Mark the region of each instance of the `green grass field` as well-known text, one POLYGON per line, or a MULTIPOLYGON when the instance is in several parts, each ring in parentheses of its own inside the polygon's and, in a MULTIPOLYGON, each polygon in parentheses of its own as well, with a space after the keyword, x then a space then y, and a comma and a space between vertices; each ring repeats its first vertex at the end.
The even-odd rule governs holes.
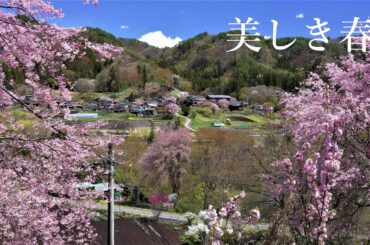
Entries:
POLYGON ((247 128, 253 126, 253 127, 258 126, 265 126, 268 122, 277 123, 277 119, 278 115, 276 114, 265 115, 261 114, 244 114, 241 112, 219 112, 214 114, 210 114, 198 113, 197 107, 192 109, 195 111, 195 117, 191 118, 192 120, 191 126, 195 129, 203 127, 212 127, 211 124, 214 123, 224 123, 226 127, 238 127, 247 128), (230 119, 230 125, 227 124, 227 119, 230 119))

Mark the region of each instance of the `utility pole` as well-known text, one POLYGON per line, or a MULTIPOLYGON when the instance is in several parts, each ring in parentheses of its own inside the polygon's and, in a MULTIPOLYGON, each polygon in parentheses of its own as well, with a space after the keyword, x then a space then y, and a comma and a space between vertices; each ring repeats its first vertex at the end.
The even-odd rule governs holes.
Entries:
POLYGON ((114 167, 115 161, 114 157, 113 146, 111 142, 108 146, 108 154, 109 174, 108 187, 109 191, 108 204, 108 245, 114 245, 114 193, 114 167))

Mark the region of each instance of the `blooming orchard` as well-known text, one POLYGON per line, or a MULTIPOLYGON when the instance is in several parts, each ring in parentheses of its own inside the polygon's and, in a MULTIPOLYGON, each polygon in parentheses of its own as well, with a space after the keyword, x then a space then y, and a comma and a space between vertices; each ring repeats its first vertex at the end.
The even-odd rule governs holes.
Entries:
MULTIPOLYGON (((95 156, 90 147, 104 145, 109 141, 90 136, 90 129, 96 125, 87 123, 83 128, 67 124, 56 116, 68 113, 68 111, 58 107, 58 102, 69 100, 68 83, 63 74, 64 63, 84 54, 86 47, 94 50, 101 59, 110 58, 123 51, 110 45, 100 45, 94 44, 81 37, 82 29, 67 29, 45 23, 48 18, 63 17, 62 11, 41 0, 0 0, 0 59, 2 63, 0 70, 0 104, 3 108, 0 112, 0 198, 1 202, 0 213, 0 240, 2 244, 64 244, 68 243, 81 244, 91 240, 94 236, 90 223, 90 214, 87 205, 92 196, 88 193, 74 189, 73 183, 92 180, 94 173, 89 162, 95 156), (33 106, 25 104, 22 99, 16 83, 4 72, 3 67, 24 73, 26 83, 21 86, 27 86, 38 103, 33 106), (25 122, 14 118, 14 108, 18 108, 25 116, 25 122)), ((97 0, 85 2, 97 4, 97 0)))

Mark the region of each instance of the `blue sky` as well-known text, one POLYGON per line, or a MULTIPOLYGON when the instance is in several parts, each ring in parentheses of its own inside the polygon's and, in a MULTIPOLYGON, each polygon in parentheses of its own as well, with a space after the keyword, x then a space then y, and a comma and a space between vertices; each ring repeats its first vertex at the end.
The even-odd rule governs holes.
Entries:
POLYGON ((100 0, 99 6, 83 5, 81 0, 51 0, 54 5, 63 9, 65 14, 65 18, 56 20, 59 25, 67 27, 99 27, 119 37, 140 38, 145 34, 160 30, 166 37, 186 39, 206 31, 213 34, 230 30, 228 23, 234 21, 234 17, 238 17, 244 22, 249 16, 260 22, 257 30, 264 35, 271 35, 272 31, 271 19, 275 19, 279 22, 278 37, 289 36, 304 36, 309 37, 309 31, 305 25, 314 25, 313 18, 318 17, 323 21, 328 21, 331 29, 327 36, 334 37, 341 36, 340 32, 343 28, 342 20, 353 20, 354 15, 364 20, 370 16, 370 1, 336 1, 332 0, 320 1, 287 0, 283 1, 274 0, 266 1, 261 0, 243 1, 215 1, 187 0, 161 1, 149 0, 145 1, 123 0, 100 0), (297 18, 298 15, 304 18, 297 18))

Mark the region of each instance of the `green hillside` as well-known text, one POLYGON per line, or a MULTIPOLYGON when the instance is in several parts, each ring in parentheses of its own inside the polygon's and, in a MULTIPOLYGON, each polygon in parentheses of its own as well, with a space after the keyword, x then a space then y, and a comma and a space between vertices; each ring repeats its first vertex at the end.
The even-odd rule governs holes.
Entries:
MULTIPOLYGON (((198 93, 224 93, 239 97, 240 91, 247 87, 262 85, 279 87, 285 90, 294 90, 308 73, 314 71, 319 72, 325 62, 338 60, 340 56, 346 53, 345 46, 333 39, 326 47, 326 51, 322 52, 313 51, 308 48, 308 38, 296 38, 295 44, 287 50, 278 51, 273 48, 271 40, 262 40, 259 44, 262 48, 258 53, 243 47, 235 52, 225 52, 235 45, 227 41, 227 32, 214 35, 203 33, 182 42, 174 48, 159 49, 134 39, 117 38, 111 34, 96 28, 89 28, 84 35, 91 41, 101 43, 107 42, 125 48, 125 54, 122 58, 101 63, 97 62, 93 52, 87 52, 86 56, 67 65, 66 75, 72 81, 82 78, 95 79, 95 92, 119 92, 128 88, 134 89, 138 93, 149 94, 161 84, 177 87, 182 90, 198 93)), ((293 40, 293 38, 282 38, 277 41, 280 46, 293 40)))
MULTIPOLYGON (((104 62, 98 62, 92 50, 87 50, 86 55, 66 64, 66 68, 63 72, 71 83, 71 87, 75 88, 79 92, 121 92, 130 88, 136 95, 155 95, 161 92, 159 88, 163 84, 183 90, 197 93, 216 93, 229 94, 239 98, 248 87, 262 85, 278 87, 288 91, 294 90, 310 71, 320 72, 324 63, 331 61, 338 61, 340 56, 346 54, 345 44, 340 44, 335 40, 331 40, 324 52, 311 51, 308 47, 308 38, 297 38, 293 46, 283 51, 278 51, 273 48, 271 40, 263 40, 257 44, 262 47, 260 52, 253 52, 244 46, 235 52, 228 52, 235 44, 228 41, 227 32, 214 35, 203 33, 182 42, 174 48, 159 49, 134 39, 117 38, 113 35, 98 28, 88 28, 84 34, 90 41, 100 43, 108 43, 118 46, 123 47, 125 51, 123 57, 115 60, 108 60, 104 62)), ((10 69, 4 66, 4 71, 22 87, 24 80, 23 72, 10 69)), ((281 45, 291 42, 294 38, 280 38, 277 43, 281 45)), ((51 80, 49 85, 54 86, 51 80)))

